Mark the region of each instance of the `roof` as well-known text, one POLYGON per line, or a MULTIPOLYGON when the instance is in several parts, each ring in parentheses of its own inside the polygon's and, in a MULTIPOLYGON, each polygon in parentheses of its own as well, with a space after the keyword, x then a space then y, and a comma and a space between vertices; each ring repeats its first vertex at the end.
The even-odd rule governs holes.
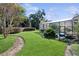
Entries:
POLYGON ((45 23, 49 23, 60 22, 72 20, 72 18, 67 18, 67 19, 55 20, 56 21, 44 22, 45 23))

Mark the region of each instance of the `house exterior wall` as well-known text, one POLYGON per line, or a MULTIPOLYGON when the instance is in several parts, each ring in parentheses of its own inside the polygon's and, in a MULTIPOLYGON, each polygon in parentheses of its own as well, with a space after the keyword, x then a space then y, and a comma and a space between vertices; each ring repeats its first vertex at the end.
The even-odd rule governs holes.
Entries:
MULTIPOLYGON (((75 17, 74 17, 71 19, 66 21, 56 22, 52 22, 52 23, 56 23, 59 27, 59 22, 60 24, 60 31, 62 32, 66 32, 68 34, 76 34, 75 29, 74 27, 77 22, 79 22, 79 16, 75 17), (70 29, 70 31, 66 30, 69 29, 70 29)), ((45 30, 45 29, 49 28, 49 26, 51 23, 43 22, 41 23, 40 24, 40 28, 41 30, 45 30)))
POLYGON ((40 30, 44 30, 48 28, 49 28, 49 23, 42 22, 41 24, 40 22, 40 27, 39 28, 40 30))

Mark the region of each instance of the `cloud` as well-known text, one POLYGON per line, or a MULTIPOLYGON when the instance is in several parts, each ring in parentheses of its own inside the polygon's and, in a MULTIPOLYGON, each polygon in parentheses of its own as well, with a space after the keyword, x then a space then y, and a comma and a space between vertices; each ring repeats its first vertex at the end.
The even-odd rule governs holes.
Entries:
POLYGON ((64 8, 61 10, 60 10, 57 8, 51 8, 53 7, 49 8, 46 12, 46 14, 45 18, 48 20, 56 21, 59 20, 67 20, 71 19, 74 15, 74 14, 79 13, 79 9, 77 7, 73 6, 68 6, 70 7, 64 8))
POLYGON ((70 6, 65 10, 72 14, 75 15, 73 14, 79 13, 79 8, 78 8, 74 6, 70 6))
MULTIPOLYGON (((26 16, 30 16, 29 15, 34 13, 38 11, 40 8, 32 5, 33 4, 24 3, 26 4, 22 4, 22 5, 26 10, 26 16)), ((51 8, 53 7, 50 8, 45 10, 46 12, 46 16, 44 17, 48 20, 55 20, 57 15, 56 14, 55 12, 56 8, 51 8)), ((58 18, 58 17, 57 16, 57 18, 58 18)))
POLYGON ((26 15, 29 16, 29 15, 34 13, 38 11, 40 9, 37 7, 33 6, 30 4, 27 3, 22 5, 26 10, 26 15))
POLYGON ((35 7, 32 7, 28 8, 26 13, 27 15, 27 16, 31 14, 33 14, 39 10, 39 8, 35 7))
POLYGON ((28 4, 25 3, 20 4, 25 8, 25 7, 30 8, 31 6, 31 5, 27 3, 28 4))
MULTIPOLYGON (((46 9, 45 10, 45 14, 46 12, 45 18, 48 20, 56 21, 57 20, 64 19, 68 18, 66 19, 72 18, 75 13, 79 13, 79 8, 78 8, 75 6, 68 6, 70 7, 65 7, 63 8, 62 6, 62 9, 60 9, 57 7, 49 7, 46 9)), ((38 5, 38 7, 34 6, 31 4, 26 3, 24 4, 23 2, 22 6, 26 9, 26 16, 30 16, 28 15, 32 14, 36 12, 40 9, 38 5)))
POLYGON ((59 10, 56 6, 56 8, 49 7, 51 8, 47 9, 45 18, 49 20, 55 21, 58 20, 64 20, 72 18, 77 12, 79 15, 79 8, 76 6, 68 6, 70 7, 62 8, 62 10, 59 10))
POLYGON ((59 16, 57 13, 56 11, 55 13, 56 8, 51 8, 53 7, 49 8, 46 12, 46 16, 44 17, 48 20, 53 20, 53 21, 57 19, 59 16))

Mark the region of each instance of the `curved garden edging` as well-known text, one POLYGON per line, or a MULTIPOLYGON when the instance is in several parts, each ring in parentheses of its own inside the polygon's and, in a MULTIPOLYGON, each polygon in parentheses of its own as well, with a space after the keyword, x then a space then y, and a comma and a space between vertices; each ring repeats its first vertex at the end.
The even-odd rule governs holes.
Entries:
POLYGON ((65 56, 76 56, 73 52, 72 47, 71 49, 72 45, 68 45, 66 48, 65 52, 65 56))
POLYGON ((0 55, 1 56, 15 56, 16 54, 17 53, 23 48, 24 44, 23 38, 20 36, 19 35, 16 39, 16 40, 11 48, 1 54, 0 55))

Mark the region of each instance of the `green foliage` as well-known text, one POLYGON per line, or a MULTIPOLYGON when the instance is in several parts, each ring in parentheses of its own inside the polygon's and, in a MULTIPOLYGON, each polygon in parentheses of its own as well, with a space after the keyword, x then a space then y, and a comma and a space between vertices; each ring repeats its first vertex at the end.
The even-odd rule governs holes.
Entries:
POLYGON ((28 18, 26 19, 25 17, 24 21, 23 21, 18 25, 21 27, 30 27, 30 22, 28 18))
POLYGON ((18 27, 14 27, 16 28, 12 28, 10 31, 10 34, 15 34, 20 32, 21 30, 22 29, 18 27))
POLYGON ((2 32, 5 39, 8 35, 9 32, 10 34, 10 29, 6 29, 11 27, 14 26, 18 26, 20 22, 20 21, 24 19, 24 8, 18 4, 14 3, 9 4, 11 3, 1 3, 0 6, 0 27, 3 31, 2 32))
POLYGON ((32 27, 36 27, 34 28, 39 29, 39 25, 40 21, 45 20, 44 18, 45 14, 44 10, 39 10, 34 14, 30 14, 29 19, 31 22, 32 27))
POLYGON ((16 27, 20 26, 22 22, 23 24, 26 20, 27 22, 27 17, 22 15, 19 15, 19 18, 17 17, 14 18, 13 22, 13 26, 16 27))
POLYGON ((44 35, 45 38, 55 38, 56 36, 55 31, 54 30, 50 28, 50 29, 45 30, 44 35))
POLYGON ((71 35, 67 35, 66 38, 67 39, 72 39, 70 40, 75 39, 75 37, 71 35))
POLYGON ((24 31, 34 31, 36 29, 31 27, 27 27, 22 30, 24 31))
POLYGON ((56 23, 52 23, 51 25, 50 23, 50 28, 52 28, 55 32, 56 33, 60 32, 59 31, 59 27, 56 23))
POLYGON ((75 30, 78 34, 79 32, 79 24, 78 22, 75 26, 75 30))

